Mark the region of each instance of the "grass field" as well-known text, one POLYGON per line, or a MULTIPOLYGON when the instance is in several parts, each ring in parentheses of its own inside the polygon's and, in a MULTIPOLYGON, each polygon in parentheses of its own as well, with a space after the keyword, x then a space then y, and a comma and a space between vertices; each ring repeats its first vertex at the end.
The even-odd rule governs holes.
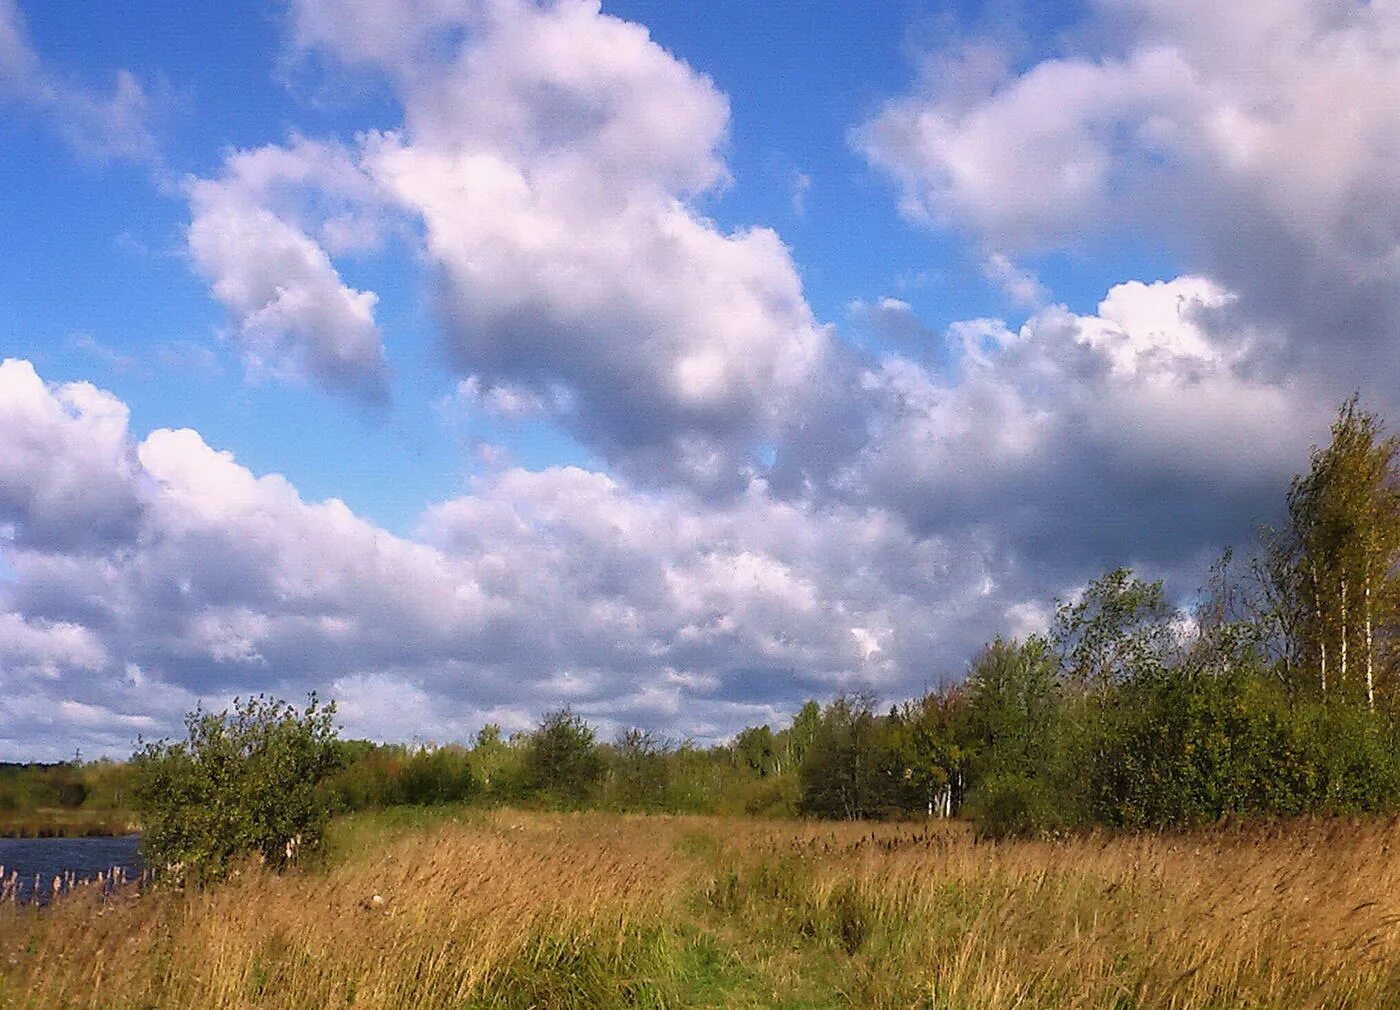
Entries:
POLYGON ((0 915, 0 1005, 12 1007, 234 1008, 685 1007, 1174 1008, 1400 1007, 1400 823, 1335 821, 1230 829, 1177 837, 1086 838, 1062 843, 977 844, 961 825, 867 825, 700 818, 459 811, 429 814, 403 811, 336 821, 326 865, 277 878, 251 866, 223 887, 186 895, 156 891, 107 903, 80 894, 43 913, 11 908, 0 915))

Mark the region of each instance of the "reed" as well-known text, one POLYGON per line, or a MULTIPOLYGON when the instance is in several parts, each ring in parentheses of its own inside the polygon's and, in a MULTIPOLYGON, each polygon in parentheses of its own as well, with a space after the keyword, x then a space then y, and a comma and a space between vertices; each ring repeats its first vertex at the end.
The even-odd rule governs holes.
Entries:
POLYGON ((853 825, 735 819, 461 812, 414 821, 385 817, 351 818, 335 824, 327 865, 276 876, 250 864, 222 886, 197 893, 128 886, 104 901, 96 890, 77 888, 47 909, 0 908, 0 1005, 29 1008, 291 1008, 920 1006, 942 1010, 1290 1008, 1374 1008, 1400 1005, 1400 825, 1393 821, 1322 821, 1233 828, 1176 836, 1091 837, 1061 842, 979 843, 958 825, 853 825))

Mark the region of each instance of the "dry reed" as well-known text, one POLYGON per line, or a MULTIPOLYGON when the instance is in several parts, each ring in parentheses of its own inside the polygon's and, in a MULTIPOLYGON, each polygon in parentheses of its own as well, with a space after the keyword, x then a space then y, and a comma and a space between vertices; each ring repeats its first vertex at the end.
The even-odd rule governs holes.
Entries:
POLYGON ((1331 821, 1220 830, 1176 837, 1094 837, 1059 843, 978 844, 955 825, 833 825, 735 819, 498 813, 402 832, 352 827, 354 851, 323 868, 277 877, 251 866, 225 885, 190 895, 151 889, 103 903, 77 892, 48 910, 0 909, 0 1005, 30 1008, 311 1008, 677 1006, 918 1006, 964 1010, 1027 1008, 1379 1008, 1400 1006, 1400 827, 1394 822, 1331 821))

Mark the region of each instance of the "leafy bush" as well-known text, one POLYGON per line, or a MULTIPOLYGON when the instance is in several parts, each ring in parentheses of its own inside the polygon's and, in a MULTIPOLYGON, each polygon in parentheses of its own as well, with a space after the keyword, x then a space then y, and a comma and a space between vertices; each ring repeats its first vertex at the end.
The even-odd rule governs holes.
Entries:
POLYGON ((234 862, 254 852, 274 867, 282 868, 301 852, 318 848, 329 812, 328 794, 323 785, 340 760, 333 725, 334 705, 321 706, 312 694, 304 711, 262 695, 236 702, 233 710, 214 714, 197 709, 186 717, 187 739, 146 744, 134 755, 136 808, 143 825, 142 848, 146 863, 181 880, 202 882, 223 877, 234 862))
POLYGON ((1009 773, 990 777, 979 785, 969 797, 966 811, 975 823, 978 836, 985 839, 1022 838, 1044 835, 1064 827, 1063 811, 1057 806, 1055 794, 1044 782, 1025 775, 1009 773))
POLYGON ((469 753, 460 747, 439 747, 431 749, 419 749, 406 761, 399 784, 401 802, 413 805, 429 805, 467 801, 478 791, 478 783, 472 768, 469 753))

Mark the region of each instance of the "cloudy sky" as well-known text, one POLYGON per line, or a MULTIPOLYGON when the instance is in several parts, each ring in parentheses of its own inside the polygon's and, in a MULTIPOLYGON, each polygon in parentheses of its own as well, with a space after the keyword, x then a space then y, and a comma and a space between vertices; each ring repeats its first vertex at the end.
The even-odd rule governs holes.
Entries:
POLYGON ((1341 397, 1354 388, 1385 414, 1400 405, 1400 4, 1392 0, 1104 0, 1082 3, 617 0, 258 0, 194 6, 155 0, 61 4, 0 0, 0 648, 0 760, 125 753, 136 736, 169 733, 187 708, 261 690, 336 697, 348 732, 385 739, 462 740, 488 719, 516 730, 563 703, 610 729, 630 723, 709 741, 847 687, 900 697, 958 676, 980 642, 1040 628, 1052 603, 1106 568, 1127 563, 1189 595, 1211 557, 1271 516, 1341 397))

